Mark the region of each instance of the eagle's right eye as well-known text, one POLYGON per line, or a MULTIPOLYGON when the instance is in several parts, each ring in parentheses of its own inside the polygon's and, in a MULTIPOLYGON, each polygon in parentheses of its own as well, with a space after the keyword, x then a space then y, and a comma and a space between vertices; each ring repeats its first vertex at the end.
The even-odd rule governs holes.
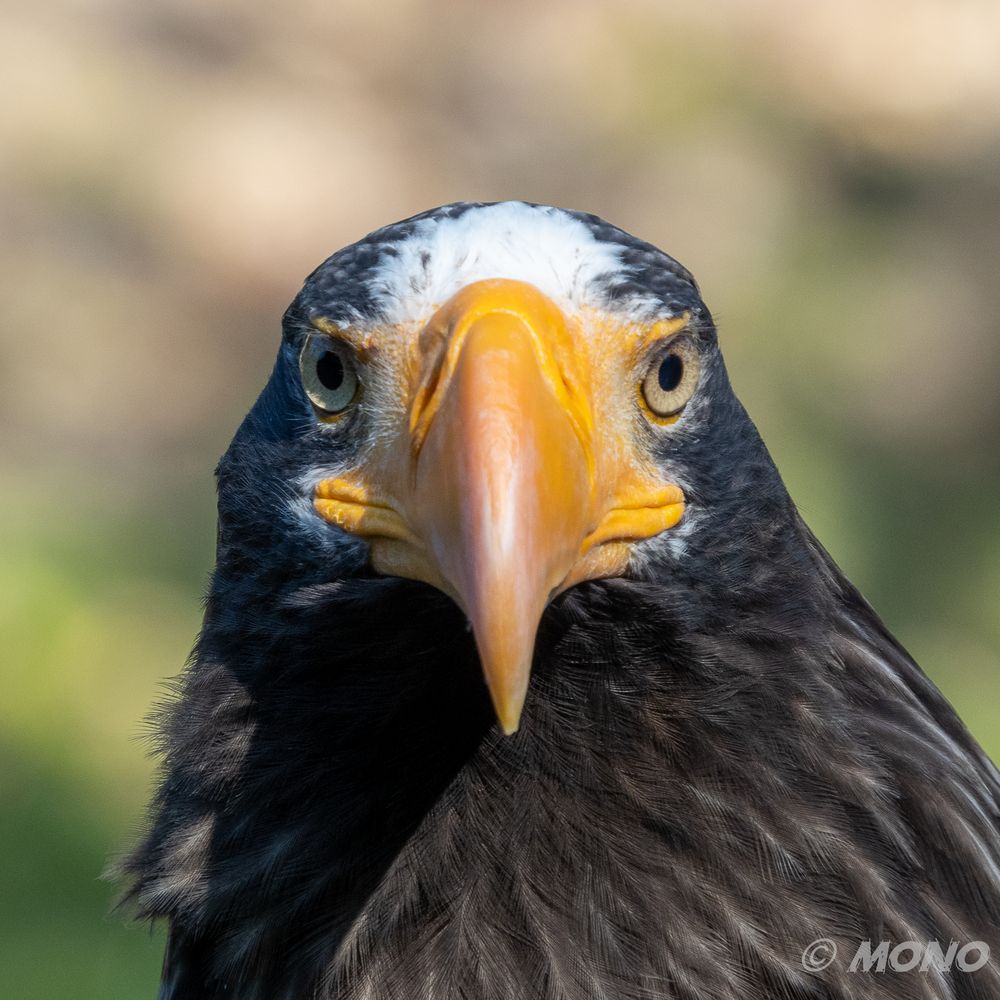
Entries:
POLYGON ((357 397, 360 385, 353 353, 346 343, 325 335, 313 335, 307 339, 300 355, 299 364, 303 387, 313 405, 324 415, 335 415, 344 411, 357 397))

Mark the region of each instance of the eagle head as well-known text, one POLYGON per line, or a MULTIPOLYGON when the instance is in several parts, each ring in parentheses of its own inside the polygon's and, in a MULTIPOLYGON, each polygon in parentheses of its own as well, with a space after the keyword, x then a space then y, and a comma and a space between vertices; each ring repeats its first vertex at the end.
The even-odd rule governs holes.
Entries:
POLYGON ((689 272, 668 255, 591 215, 519 202, 449 205, 386 228, 331 256, 311 274, 285 315, 283 340, 272 378, 220 468, 224 487, 221 528, 238 521, 242 533, 272 539, 266 524, 283 526, 277 557, 299 562, 320 557, 340 575, 366 572, 421 581, 449 595, 468 618, 498 720, 505 733, 516 731, 525 700, 539 623, 548 604, 573 585, 607 577, 662 578, 695 560, 741 564, 740 546, 758 519, 789 508, 787 497, 752 426, 729 387, 712 319, 689 272))

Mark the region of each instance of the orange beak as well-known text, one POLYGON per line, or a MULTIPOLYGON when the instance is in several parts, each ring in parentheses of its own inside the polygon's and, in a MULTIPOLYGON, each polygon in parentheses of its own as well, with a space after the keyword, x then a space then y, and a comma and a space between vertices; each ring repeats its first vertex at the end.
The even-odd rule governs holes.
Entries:
POLYGON ((588 382, 563 313, 533 286, 505 279, 471 284, 440 309, 422 334, 406 442, 388 451, 378 468, 318 484, 315 501, 318 512, 344 529, 370 537, 374 569, 424 580, 451 594, 469 618, 500 725, 508 735, 517 729, 527 691, 537 628, 546 605, 559 592, 584 579, 621 573, 628 558, 625 542, 651 535, 677 522, 683 511, 683 493, 634 475, 605 475, 594 427, 588 382))
POLYGON ((471 621, 488 684, 502 728, 509 734, 516 730, 526 694, 537 627, 546 604, 572 569, 587 530, 593 487, 588 471, 589 441, 584 438, 586 418, 567 409, 566 393, 549 346, 552 323, 559 321, 543 301, 518 288, 516 311, 510 309, 510 289, 491 289, 466 310, 460 302, 446 360, 450 369, 446 385, 428 401, 430 424, 416 462, 414 526, 423 537, 448 588, 471 621))

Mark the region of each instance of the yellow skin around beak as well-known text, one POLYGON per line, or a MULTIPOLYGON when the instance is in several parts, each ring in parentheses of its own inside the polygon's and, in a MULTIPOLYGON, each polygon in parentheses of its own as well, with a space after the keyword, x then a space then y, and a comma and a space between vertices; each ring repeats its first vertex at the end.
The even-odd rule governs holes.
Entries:
MULTIPOLYGON (((675 526, 684 512, 684 496, 677 485, 657 483, 619 423, 615 433, 598 433, 594 402, 602 381, 563 313, 531 284, 497 278, 469 285, 438 310, 416 340, 410 366, 408 426, 365 467, 316 485, 314 507, 323 518, 370 541, 372 566, 379 572, 423 580, 448 593, 468 615, 501 728, 509 735, 517 729, 527 690, 537 627, 547 603, 557 594, 583 580, 618 575, 626 569, 630 543, 675 526)), ((658 339, 678 330, 683 319, 659 328, 658 339)))

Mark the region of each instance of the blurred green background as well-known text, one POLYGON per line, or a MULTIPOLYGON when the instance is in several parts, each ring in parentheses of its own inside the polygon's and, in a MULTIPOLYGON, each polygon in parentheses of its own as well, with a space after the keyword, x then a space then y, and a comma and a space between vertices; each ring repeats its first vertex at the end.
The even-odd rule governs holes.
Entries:
POLYGON ((46 0, 4 10, 0 52, 5 98, 0 109, 0 420, 0 624, 0 995, 26 1000, 153 997, 163 938, 109 913, 116 889, 98 878, 106 860, 136 836, 152 781, 141 721, 183 663, 196 631, 214 546, 212 466, 269 372, 283 309, 315 263, 372 228, 448 200, 518 198, 592 210, 665 248, 694 270, 719 321, 732 376, 812 527, 996 757, 1000 754, 1000 392, 1000 8, 993 0, 641 3, 296 2, 287 4, 46 0))

